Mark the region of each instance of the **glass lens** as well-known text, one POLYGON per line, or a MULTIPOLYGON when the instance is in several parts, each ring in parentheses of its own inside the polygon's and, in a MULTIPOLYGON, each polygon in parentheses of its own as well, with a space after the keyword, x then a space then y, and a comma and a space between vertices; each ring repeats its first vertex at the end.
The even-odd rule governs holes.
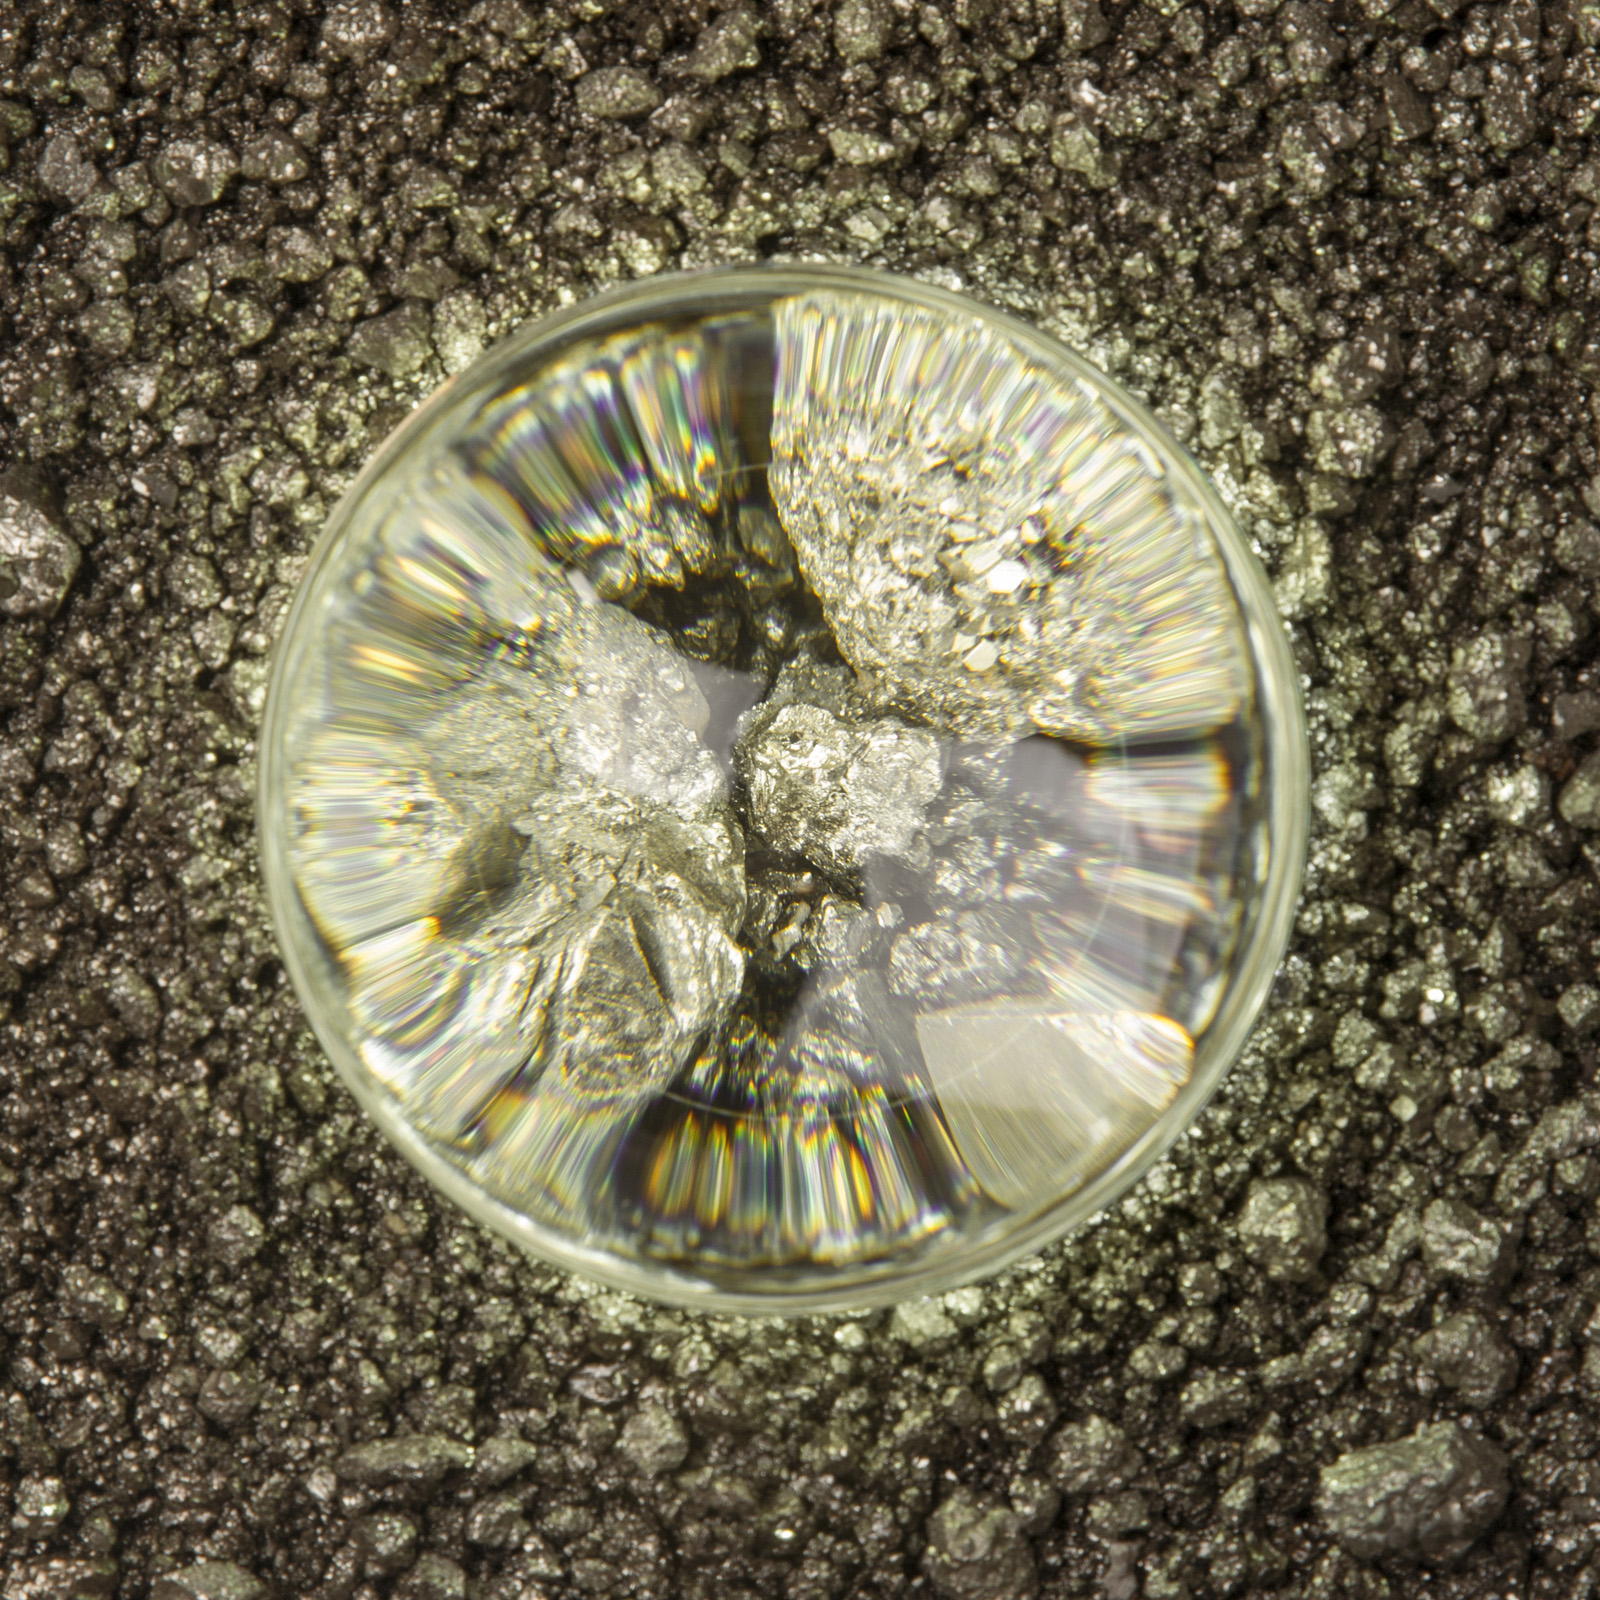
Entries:
POLYGON ((262 813, 270 890, 295 979, 324 1044, 370 1110, 423 1168, 479 1215, 559 1261, 658 1297, 732 1306, 844 1305, 942 1286, 992 1268, 1069 1226, 1133 1177, 1182 1128, 1240 1044, 1280 953, 1303 850, 1304 739, 1287 655, 1261 572, 1196 472, 1137 405, 1061 347, 974 303, 879 274, 776 268, 663 280, 602 300, 493 352, 401 430, 333 518, 280 648, 265 739, 262 813))

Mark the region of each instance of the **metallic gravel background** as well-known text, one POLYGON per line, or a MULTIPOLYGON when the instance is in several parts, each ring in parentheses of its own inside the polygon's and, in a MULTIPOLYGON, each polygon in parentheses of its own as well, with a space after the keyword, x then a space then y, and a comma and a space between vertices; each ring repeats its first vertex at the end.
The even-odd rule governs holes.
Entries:
POLYGON ((1596 0, 1216 0, 707 5, 274 3, 15 4, 0 14, 0 792, 6 1025, 0 1071, 0 1568, 3 1599, 544 1596, 825 1597, 1592 1596, 1600 1531, 1600 1094, 1596 1090, 1600 685, 1595 682, 1600 254, 1596 0), (1318 774, 1309 894, 1271 1012, 1204 1124, 1113 1216, 1000 1282, 862 1318, 765 1325, 671 1314, 540 1271, 439 1205, 361 1120, 308 1037, 264 926, 252 839, 253 739, 270 643, 319 522, 380 437, 447 374, 530 316, 631 274, 776 253, 878 263, 964 285, 1066 337, 1158 407, 1251 527, 1277 583, 1305 676, 1318 774))

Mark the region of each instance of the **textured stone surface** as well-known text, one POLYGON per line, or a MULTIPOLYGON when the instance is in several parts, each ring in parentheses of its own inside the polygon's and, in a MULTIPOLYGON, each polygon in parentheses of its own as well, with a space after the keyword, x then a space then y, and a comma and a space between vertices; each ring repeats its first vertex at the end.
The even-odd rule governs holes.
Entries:
POLYGON ((928 1591, 972 1525, 1050 1597, 1570 1598, 1593 1591, 1600 1470, 1600 1165, 1586 1091, 1596 1068, 1594 833, 1600 492, 1592 389, 1600 367, 1596 18, 1587 0, 988 4, 760 6, 754 64, 728 8, 517 3, 48 6, 17 0, 0 21, 0 460, 45 482, 51 525, 83 552, 62 598, 0 624, 0 1585, 6 1597, 145 1596, 210 1564, 305 1600, 608 1595, 859 1600, 928 1591), (380 439, 478 344, 639 270, 786 254, 873 261, 959 283, 1060 333, 1163 413, 1248 528, 1292 617, 1319 782, 1306 901, 1266 1019, 1197 1130, 1117 1211, 1040 1260, 912 1311, 767 1326, 669 1314, 549 1274, 462 1222, 366 1126, 306 1035, 262 919, 252 838, 253 741, 266 660, 316 529, 380 439), (1366 1514, 1315 1510, 1323 1468, 1462 1416, 1507 1458, 1511 1500, 1448 1568, 1338 1538, 1366 1514), (1252 1183, 1291 1178, 1327 1195, 1327 1243, 1306 1282, 1268 1278, 1238 1231, 1252 1183), (1465 1278, 1428 1209, 1443 1199, 1522 1232, 1505 1277, 1465 1278), (416 1523, 410 1566, 375 1571, 361 1530, 385 1513, 416 1523), (362 326, 406 310, 396 372, 364 359, 362 326), (1200 1374, 1243 1409, 1202 1428, 1179 1409, 1200 1374), (1002 1427, 1000 1403, 1032 1373, 1060 1414, 1039 1442, 1034 1389, 1002 1427), (1456 1339, 1468 1314, 1492 1329, 1495 1370, 1456 1339))
POLYGON ((1409 1438, 1348 1452, 1322 1471, 1318 1507, 1340 1541, 1355 1555, 1415 1557, 1448 1561, 1458 1557, 1501 1516, 1509 1494, 1504 1455, 1497 1449, 1452 1421, 1424 1426, 1409 1438))
POLYGON ((1255 1181, 1250 1187, 1237 1225, 1245 1252, 1272 1278, 1287 1281, 1304 1281, 1312 1277, 1327 1245, 1327 1198, 1315 1185, 1300 1177, 1255 1181))
POLYGON ((20 475, 0 478, 0 612, 15 617, 38 613, 53 615, 59 607, 81 564, 80 549, 61 527, 58 516, 52 514, 47 485, 20 475))
POLYGON ((923 1555, 922 1568, 937 1593, 951 1600, 1032 1600, 1038 1589, 1033 1553, 1016 1513, 1004 1505, 959 1489, 939 1506, 928 1522, 928 1543, 923 1555))
POLYGON ((752 822, 763 839, 776 851, 795 854, 828 871, 848 873, 860 869, 871 856, 899 856, 909 849, 942 780, 940 746, 931 734, 888 717, 851 725, 821 706, 793 702, 762 718, 742 737, 735 756, 749 791, 752 822))

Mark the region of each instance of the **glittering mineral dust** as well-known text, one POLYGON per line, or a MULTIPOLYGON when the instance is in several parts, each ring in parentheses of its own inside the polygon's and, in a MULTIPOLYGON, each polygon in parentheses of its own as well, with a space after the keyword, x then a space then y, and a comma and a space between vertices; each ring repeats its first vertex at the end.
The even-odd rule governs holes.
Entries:
POLYGON ((547 359, 463 412, 347 536, 293 642, 299 685, 285 740, 289 863, 361 1063, 402 1115, 485 1193, 546 1229, 616 1259, 756 1278, 926 1259, 1045 1209, 1104 1169, 1173 1101, 1228 979, 1240 927, 1241 800, 1260 779, 1254 679, 1238 602, 1200 508, 1087 383, 1041 365, 987 321, 831 290, 718 317, 644 325, 547 359))

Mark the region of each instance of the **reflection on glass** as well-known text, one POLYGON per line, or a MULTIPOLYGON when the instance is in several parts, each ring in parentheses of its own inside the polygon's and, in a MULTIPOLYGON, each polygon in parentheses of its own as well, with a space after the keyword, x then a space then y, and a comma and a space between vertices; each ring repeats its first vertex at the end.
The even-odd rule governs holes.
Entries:
POLYGON ((648 1286, 652 1269, 705 1274, 745 1295, 812 1275, 962 1265, 1105 1170, 1157 1122, 1186 1084, 1239 952, 1264 764, 1255 658, 1208 510, 1089 380, 1022 347, 995 321, 857 287, 779 293, 730 313, 634 322, 474 385, 355 507, 297 616, 276 691, 283 859, 335 1031, 384 1105, 493 1204, 648 1286))

